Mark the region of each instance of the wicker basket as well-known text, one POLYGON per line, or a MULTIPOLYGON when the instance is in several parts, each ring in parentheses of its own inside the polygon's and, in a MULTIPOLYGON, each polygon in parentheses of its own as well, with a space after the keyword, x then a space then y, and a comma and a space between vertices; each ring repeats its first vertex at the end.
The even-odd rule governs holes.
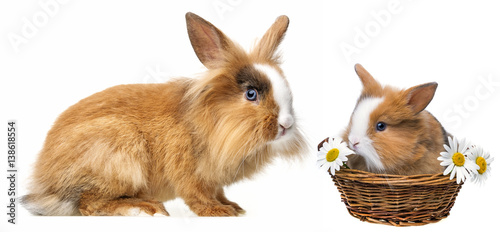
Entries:
POLYGON ((352 216, 364 221, 395 226, 414 226, 437 222, 448 216, 463 183, 457 184, 455 179, 450 180, 448 176, 444 176, 441 174, 413 175, 409 176, 397 175, 377 174, 353 169, 341 168, 340 171, 336 171, 334 176, 330 174, 341 195, 341 201, 344 202, 348 211, 352 216))
POLYGON ((409 176, 378 174, 352 169, 342 169, 334 174, 332 178, 341 194, 341 199, 345 204, 349 213, 362 221, 397 226, 409 226, 424 225, 430 223, 437 222, 448 216, 457 196, 462 184, 457 184, 455 179, 451 180, 448 177, 441 174, 431 175, 417 175, 409 176))

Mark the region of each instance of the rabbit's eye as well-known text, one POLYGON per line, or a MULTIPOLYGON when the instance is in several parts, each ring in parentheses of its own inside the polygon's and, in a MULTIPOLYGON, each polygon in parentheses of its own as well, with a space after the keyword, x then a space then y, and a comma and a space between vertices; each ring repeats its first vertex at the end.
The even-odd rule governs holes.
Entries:
POLYGON ((256 101, 258 96, 258 92, 255 89, 251 88, 247 90, 245 94, 246 99, 250 101, 256 101))
POLYGON ((382 122, 378 122, 376 125, 376 130, 379 131, 383 131, 385 130, 387 126, 386 123, 382 122))

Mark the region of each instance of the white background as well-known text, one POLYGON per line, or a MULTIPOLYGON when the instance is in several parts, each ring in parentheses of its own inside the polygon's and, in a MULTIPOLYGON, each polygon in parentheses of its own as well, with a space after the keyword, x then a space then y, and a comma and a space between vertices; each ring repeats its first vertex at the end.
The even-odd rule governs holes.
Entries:
MULTIPOLYGON (((165 203, 172 217, 165 218, 119 217, 35 217, 18 205, 17 226, 7 223, 7 213, 0 213, 0 231, 80 231, 99 230, 128 231, 148 229, 183 231, 205 230, 210 231, 300 230, 315 231, 392 231, 396 228, 361 222, 348 214, 330 177, 316 168, 314 147, 325 137, 339 135, 346 125, 362 86, 353 70, 354 63, 360 63, 381 82, 404 88, 431 81, 439 82, 437 93, 428 108, 450 132, 459 137, 466 137, 490 151, 494 157, 500 153, 498 142, 498 111, 500 96, 500 22, 499 5, 491 1, 273 1, 216 0, 202 1, 66 1, 47 13, 42 6, 46 1, 0 1, 0 76, 1 122, 6 124, 10 118, 18 121, 18 195, 25 195, 28 178, 47 132, 58 115, 77 101, 94 93, 118 84, 163 82, 174 76, 193 76, 205 70, 191 48, 186 31, 184 13, 191 11, 207 19, 244 47, 249 48, 268 28, 277 16, 284 14, 290 17, 289 30, 281 47, 284 63, 283 68, 293 91, 295 108, 312 148, 303 161, 278 160, 253 179, 238 183, 227 188, 228 198, 239 203, 247 211, 246 215, 236 218, 198 218, 179 200, 165 203), (348 44, 356 48, 356 53, 346 56, 341 50, 348 44), (14 46, 10 40, 16 35, 24 37, 23 43, 14 46), (33 24, 35 30, 23 36, 26 24, 33 24)), ((496 227, 499 190, 498 166, 493 162, 493 174, 484 187, 469 183, 464 185, 448 218, 432 225, 404 229, 410 231, 486 230, 496 227)), ((7 178, 1 177, 0 182, 0 212, 7 212, 7 178)), ((0 170, 6 175, 7 157, 3 157, 0 170)), ((6 130, 0 139, 6 143, 6 130)))

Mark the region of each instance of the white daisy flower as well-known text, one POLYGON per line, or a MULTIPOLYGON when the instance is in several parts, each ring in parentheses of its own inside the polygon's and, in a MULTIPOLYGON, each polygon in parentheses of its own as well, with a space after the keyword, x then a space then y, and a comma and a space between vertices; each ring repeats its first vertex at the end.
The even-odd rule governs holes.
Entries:
POLYGON ((471 143, 464 138, 459 143, 458 139, 449 137, 448 139, 450 146, 444 144, 445 152, 440 152, 441 156, 437 158, 439 160, 443 162, 439 163, 443 166, 448 167, 444 170, 443 175, 447 175, 450 174, 450 180, 456 176, 456 180, 457 184, 460 183, 470 176, 471 173, 477 173, 479 166, 466 157, 471 154, 469 148, 470 144, 471 143))
POLYGON ((472 179, 471 181, 476 183, 483 184, 490 174, 491 167, 490 166, 491 164, 494 160, 494 158, 490 156, 489 152, 484 151, 482 147, 478 146, 474 146, 471 150, 470 153, 471 153, 468 157, 471 161, 478 165, 477 174, 472 175, 472 179))
POLYGON ((324 171, 329 171, 327 170, 331 168, 332 175, 336 173, 332 169, 339 170, 343 163, 348 160, 346 156, 355 153, 348 148, 346 143, 345 143, 339 138, 329 138, 328 141, 324 142, 322 147, 320 149, 317 154, 318 157, 317 164, 320 169, 324 171))

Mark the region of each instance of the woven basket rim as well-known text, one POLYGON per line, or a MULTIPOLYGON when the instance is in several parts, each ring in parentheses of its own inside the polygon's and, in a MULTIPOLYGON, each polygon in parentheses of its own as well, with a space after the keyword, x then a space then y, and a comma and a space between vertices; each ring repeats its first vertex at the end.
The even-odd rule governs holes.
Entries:
MULTIPOLYGON (((435 174, 404 175, 384 174, 374 173, 361 170, 354 169, 350 169, 342 167, 339 171, 335 171, 335 175, 341 178, 349 179, 353 181, 370 184, 375 184, 397 186, 406 186, 425 185, 430 186, 435 185, 439 185, 447 183, 456 182, 456 177, 450 180, 449 176, 445 176, 441 173, 435 174)), ((329 170, 330 175, 334 176, 329 170)))

